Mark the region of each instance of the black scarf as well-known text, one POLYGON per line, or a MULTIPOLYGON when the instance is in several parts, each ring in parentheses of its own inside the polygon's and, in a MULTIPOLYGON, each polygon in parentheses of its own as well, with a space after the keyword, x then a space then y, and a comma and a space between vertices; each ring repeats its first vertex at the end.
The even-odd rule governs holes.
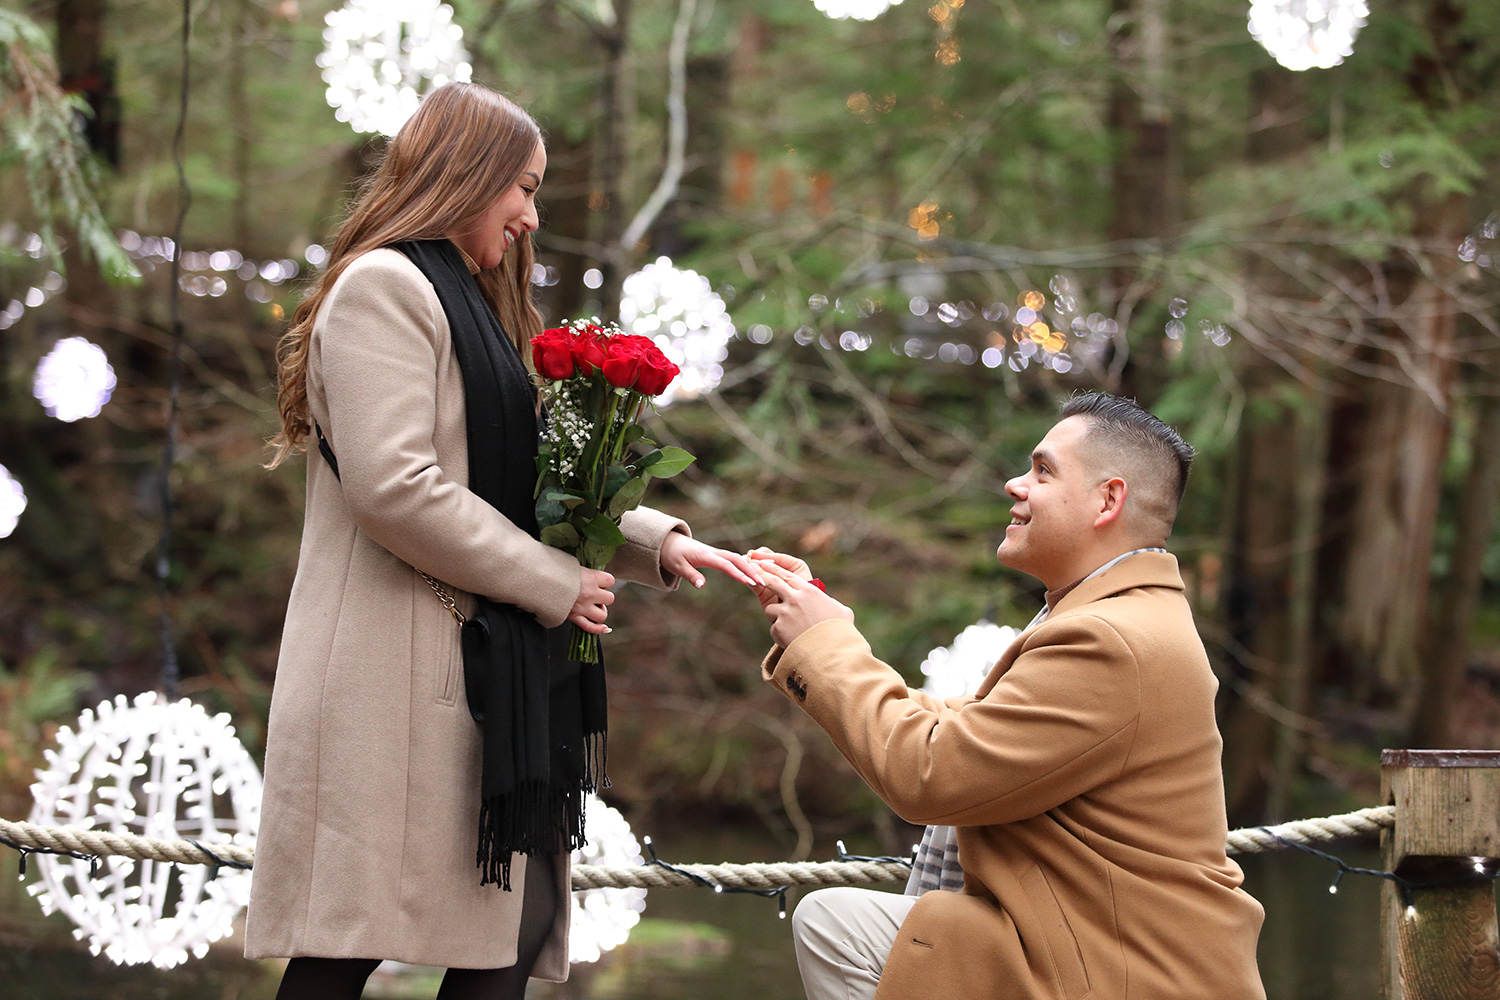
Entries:
MULTIPOLYGON (((509 891, 511 854, 554 855, 583 846, 585 795, 607 785, 604 757, 607 709, 603 663, 582 664, 566 659, 568 628, 545 629, 530 612, 480 597, 461 634, 468 706, 483 729, 481 806, 477 859, 482 884, 497 883, 509 891)), ((534 494, 539 425, 535 391, 522 360, 454 245, 446 240, 395 243, 431 282, 446 316, 465 388, 470 489, 518 526, 537 538, 534 494)))

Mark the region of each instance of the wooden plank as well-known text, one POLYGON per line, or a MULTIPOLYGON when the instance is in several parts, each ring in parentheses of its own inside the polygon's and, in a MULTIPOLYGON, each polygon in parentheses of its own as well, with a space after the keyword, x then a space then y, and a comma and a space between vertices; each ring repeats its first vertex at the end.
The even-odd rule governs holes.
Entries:
POLYGON ((1381 836, 1385 868, 1411 883, 1444 882, 1406 892, 1389 881, 1382 891, 1384 994, 1387 1000, 1494 1000, 1500 996, 1500 918, 1497 914, 1494 881, 1486 876, 1500 866, 1500 751, 1392 751, 1382 753, 1382 797, 1397 809, 1395 826, 1381 836))

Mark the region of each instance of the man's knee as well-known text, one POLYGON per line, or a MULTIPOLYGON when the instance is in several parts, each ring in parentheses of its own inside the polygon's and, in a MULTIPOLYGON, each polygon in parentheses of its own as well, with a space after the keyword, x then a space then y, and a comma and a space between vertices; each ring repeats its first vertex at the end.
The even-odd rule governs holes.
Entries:
POLYGON ((818 889, 808 894, 800 900, 792 915, 792 927, 794 936, 802 941, 817 937, 837 940, 846 935, 849 929, 844 914, 860 903, 854 896, 869 891, 848 886, 818 889))

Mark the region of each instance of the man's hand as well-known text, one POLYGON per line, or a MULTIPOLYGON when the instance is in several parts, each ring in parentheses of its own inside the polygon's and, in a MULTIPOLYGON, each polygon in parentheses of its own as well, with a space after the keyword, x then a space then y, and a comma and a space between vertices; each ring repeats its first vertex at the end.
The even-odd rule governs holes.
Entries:
POLYGON ((682 532, 672 531, 662 543, 660 564, 662 568, 686 580, 699 589, 706 583, 703 574, 697 571, 698 567, 716 569, 732 579, 753 588, 759 588, 763 582, 763 575, 755 563, 744 555, 716 548, 691 538, 682 532))
MULTIPOLYGON (((813 577, 813 573, 805 561, 795 556, 778 552, 766 547, 757 547, 746 554, 758 567, 768 563, 790 572, 803 581, 810 581, 813 577)), ((778 598, 766 585, 756 588, 756 595, 763 609, 778 598)), ((768 574, 762 573, 763 577, 768 574)))
POLYGON ((785 648, 809 628, 823 621, 834 620, 854 621, 853 611, 832 598, 796 574, 771 561, 761 561, 761 568, 767 584, 761 593, 770 595, 768 602, 763 596, 763 610, 771 624, 771 635, 776 644, 785 648))

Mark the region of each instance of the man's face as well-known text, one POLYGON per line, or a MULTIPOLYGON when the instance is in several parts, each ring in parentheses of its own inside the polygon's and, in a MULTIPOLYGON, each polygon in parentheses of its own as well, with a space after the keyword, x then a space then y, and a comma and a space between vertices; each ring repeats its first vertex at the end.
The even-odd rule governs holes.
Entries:
POLYGON ((1085 417, 1068 417, 1054 426, 1032 453, 1029 472, 1007 481, 1006 492, 1014 501, 1011 522, 996 553, 1000 563, 1039 579, 1050 591, 1071 584, 1094 568, 1080 565, 1085 561, 1099 507, 1097 502, 1101 481, 1096 471, 1085 462, 1082 442, 1089 426, 1085 417))

